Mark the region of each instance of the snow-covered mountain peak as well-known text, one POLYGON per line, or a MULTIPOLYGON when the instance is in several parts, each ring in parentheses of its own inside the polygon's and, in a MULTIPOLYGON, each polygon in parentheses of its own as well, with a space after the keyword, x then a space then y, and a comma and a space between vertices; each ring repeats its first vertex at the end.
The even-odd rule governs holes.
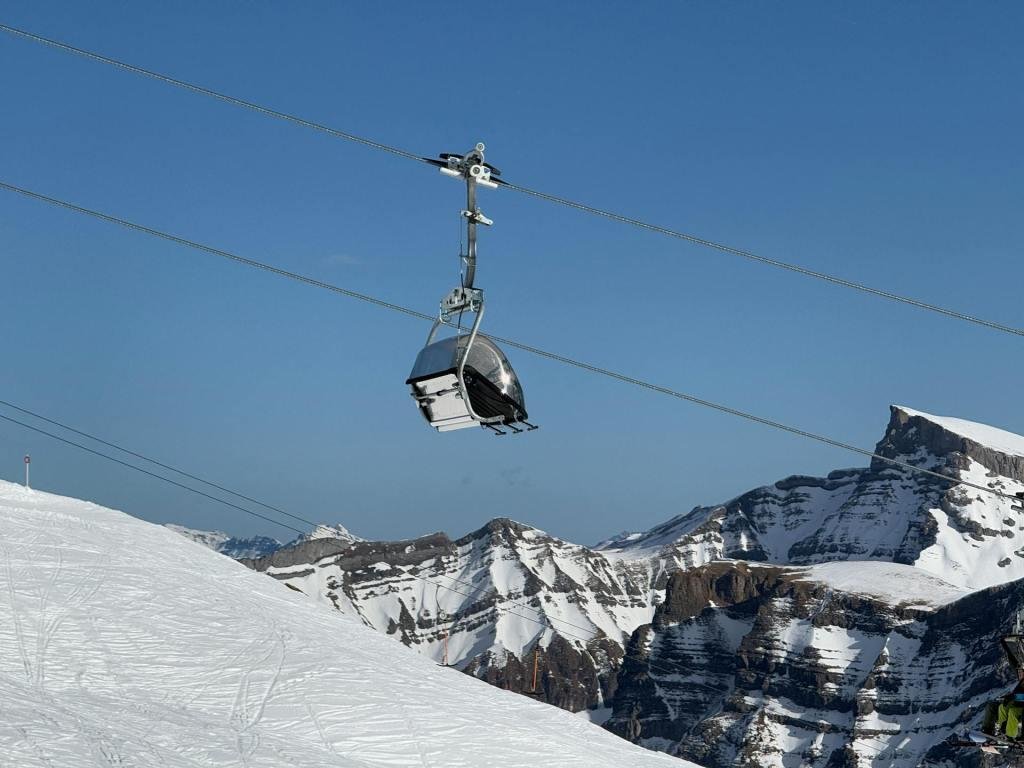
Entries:
POLYGON ((695 508, 639 535, 633 534, 601 544, 601 552, 617 562, 660 562, 665 569, 690 568, 724 558, 806 566, 836 560, 877 560, 914 565, 960 587, 980 588, 1024 577, 1024 526, 1019 525, 1020 511, 1007 496, 1024 490, 1024 438, 989 426, 954 418, 935 416, 901 406, 891 406, 888 425, 875 450, 878 455, 927 469, 950 480, 916 473, 876 457, 867 468, 838 469, 821 478, 795 475, 752 490, 720 505, 695 508), (987 494, 971 486, 989 487, 1000 494, 987 494))
POLYGON ((909 430, 916 429, 921 421, 930 423, 949 433, 959 436, 976 444, 987 447, 1010 456, 1024 457, 1024 437, 989 425, 953 417, 937 416, 903 406, 895 405, 891 407, 893 417, 890 428, 895 424, 901 426, 906 425, 909 430))
POLYGON ((319 539, 333 539, 350 542, 359 542, 366 540, 362 538, 351 533, 346 527, 339 523, 332 524, 320 523, 308 534, 304 534, 296 538, 295 543, 319 539))
POLYGON ((460 540, 485 539, 496 537, 508 540, 527 539, 534 539, 538 537, 550 537, 547 533, 541 530, 509 518, 493 518, 476 530, 469 533, 460 540))

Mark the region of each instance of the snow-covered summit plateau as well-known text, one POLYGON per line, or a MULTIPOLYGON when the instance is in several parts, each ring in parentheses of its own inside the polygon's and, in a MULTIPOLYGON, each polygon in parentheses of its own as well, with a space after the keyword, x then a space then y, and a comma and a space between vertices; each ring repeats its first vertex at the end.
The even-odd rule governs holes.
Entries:
POLYGON ((0 483, 0 763, 21 768, 70 768, 123 766, 292 768, 428 766, 599 767, 686 765, 679 760, 643 750, 571 714, 492 687, 433 662, 273 580, 164 528, 93 504, 0 483))

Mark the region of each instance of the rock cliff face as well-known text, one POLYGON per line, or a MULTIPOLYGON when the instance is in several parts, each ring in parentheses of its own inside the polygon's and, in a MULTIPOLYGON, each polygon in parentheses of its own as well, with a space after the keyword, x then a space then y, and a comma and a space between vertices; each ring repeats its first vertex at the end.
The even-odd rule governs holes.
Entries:
POLYGON ((765 766, 972 765, 977 756, 953 751, 942 743, 952 730, 975 719, 985 700, 1005 687, 1010 676, 997 643, 1024 597, 1024 518, 1009 500, 958 484, 960 479, 1011 494, 1024 490, 1024 438, 976 424, 895 407, 877 453, 932 470, 951 480, 922 476, 875 459, 868 468, 836 470, 824 478, 793 476, 716 506, 700 507, 643 533, 620 535, 593 548, 572 544, 511 520, 498 519, 456 541, 440 533, 398 543, 321 539, 302 542, 246 563, 431 656, 503 688, 529 693, 565 709, 601 712, 606 727, 627 739, 711 766, 765 766), (537 691, 531 691, 535 653, 539 672, 537 691))
POLYGON ((348 542, 317 539, 282 549, 267 557, 243 562, 341 610, 359 616, 364 623, 411 646, 418 646, 442 664, 445 660, 498 686, 524 692, 533 687, 533 652, 538 648, 539 698, 573 711, 604 704, 614 687, 614 672, 629 634, 638 625, 651 620, 657 592, 665 586, 667 575, 652 579, 645 568, 613 561, 583 546, 567 543, 536 529, 505 519, 498 519, 454 542, 441 533, 399 542, 348 542))
POLYGON ((912 568, 882 563, 835 563, 808 569, 768 567, 741 563, 716 563, 675 574, 651 625, 637 629, 629 644, 607 728, 629 739, 710 766, 861 766, 972 765, 977 756, 947 747, 947 736, 971 723, 995 689, 1005 689, 1013 679, 998 644, 1024 599, 1024 585, 1020 582, 967 595, 912 568))

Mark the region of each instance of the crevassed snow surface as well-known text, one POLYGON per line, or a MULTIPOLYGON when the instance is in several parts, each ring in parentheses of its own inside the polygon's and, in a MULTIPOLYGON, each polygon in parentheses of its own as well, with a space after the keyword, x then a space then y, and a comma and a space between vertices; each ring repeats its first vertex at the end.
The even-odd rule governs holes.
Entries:
POLYGON ((169 530, 90 503, 0 484, 0 764, 22 768, 71 768, 124 766, 281 768, 508 766, 512 768, 658 766, 681 768, 693 764, 643 750, 567 712, 495 688, 450 669, 445 669, 329 608, 169 530))
POLYGON ((937 416, 902 406, 896 406, 910 416, 921 417, 940 426, 949 431, 967 438, 975 442, 993 449, 1002 453, 1019 456, 1024 456, 1024 437, 995 427, 979 423, 951 417, 937 416))

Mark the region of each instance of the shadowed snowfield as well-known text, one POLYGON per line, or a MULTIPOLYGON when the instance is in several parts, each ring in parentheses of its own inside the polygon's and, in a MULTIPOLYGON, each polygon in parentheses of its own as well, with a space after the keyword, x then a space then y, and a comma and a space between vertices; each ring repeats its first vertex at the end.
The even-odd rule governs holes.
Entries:
POLYGON ((163 528, 96 505, 0 482, 0 765, 27 768, 114 766, 321 768, 328 766, 438 766, 585 767, 660 766, 684 768, 693 764, 638 748, 571 714, 492 687, 453 670, 443 669, 398 643, 270 579, 163 528))

